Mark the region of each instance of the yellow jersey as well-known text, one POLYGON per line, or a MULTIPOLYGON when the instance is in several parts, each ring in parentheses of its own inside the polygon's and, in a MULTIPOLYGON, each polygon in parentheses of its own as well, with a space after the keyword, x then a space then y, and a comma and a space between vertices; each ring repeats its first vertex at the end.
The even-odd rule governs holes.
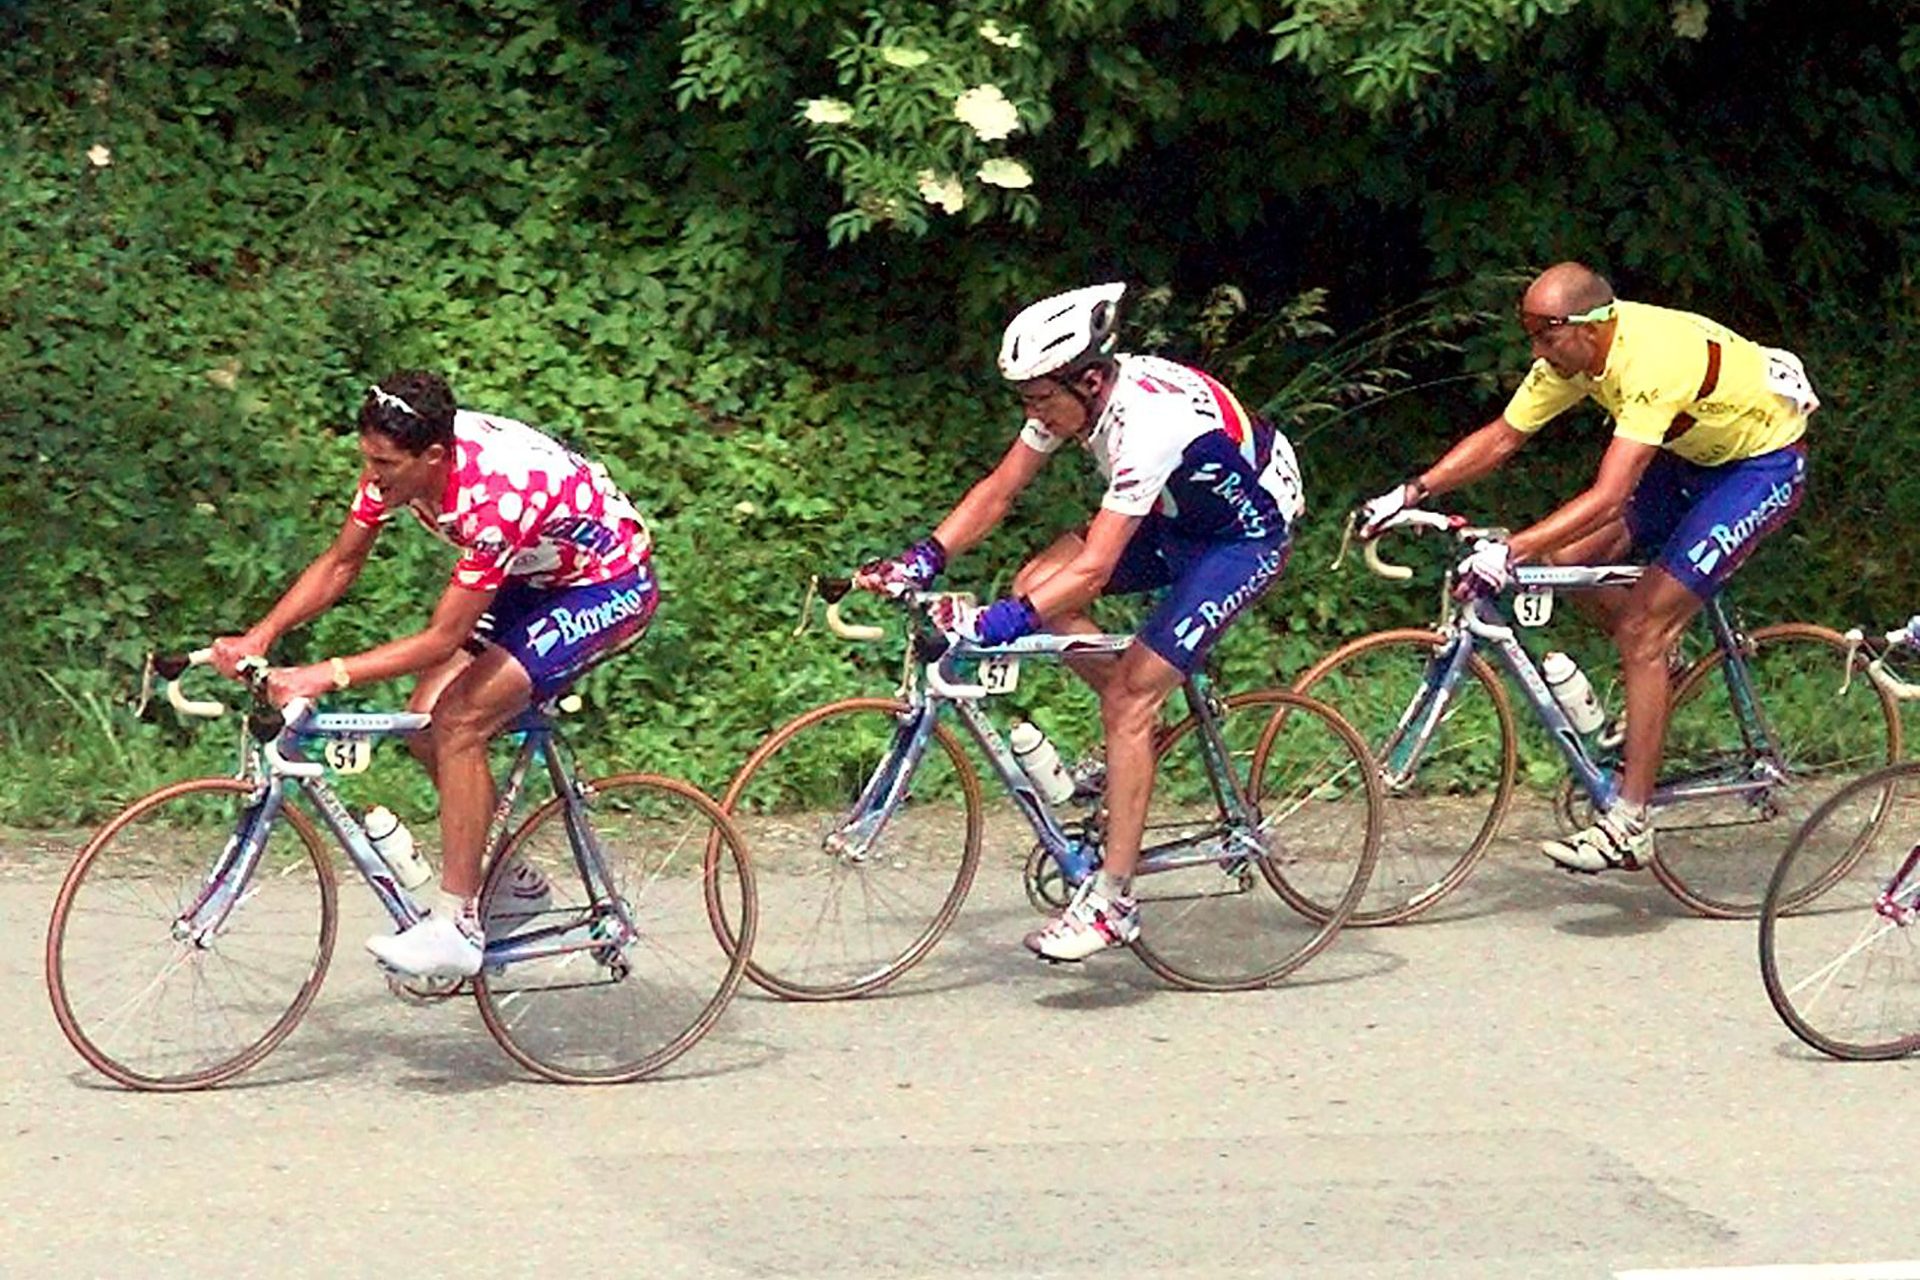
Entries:
POLYGON ((1601 375, 1562 377, 1544 360, 1536 360, 1504 411, 1507 423, 1529 435, 1579 401, 1591 397, 1613 418, 1615 436, 1667 449, 1689 462, 1710 467, 1760 456, 1794 443, 1804 435, 1807 413, 1818 405, 1796 356, 1762 347, 1703 316, 1657 306, 1617 301, 1615 330, 1601 375))

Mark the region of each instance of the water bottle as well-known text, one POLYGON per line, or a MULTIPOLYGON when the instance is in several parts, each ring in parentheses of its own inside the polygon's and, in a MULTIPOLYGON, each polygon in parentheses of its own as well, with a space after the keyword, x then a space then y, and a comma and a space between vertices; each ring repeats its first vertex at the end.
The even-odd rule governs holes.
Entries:
POLYGON ((408 891, 416 890, 433 878, 433 868, 417 850, 412 834, 396 815, 384 806, 376 806, 365 813, 364 827, 375 851, 400 885, 408 891))
POLYGON ((1584 735, 1598 731, 1606 721, 1606 714, 1594 694, 1588 679, 1573 660, 1563 652, 1553 651, 1545 655, 1542 664, 1542 672, 1552 696, 1577 733, 1584 735))
POLYGON ((1044 800, 1051 805, 1065 804, 1074 794, 1074 783, 1062 764, 1055 748, 1040 729, 1028 720, 1021 719, 1012 726, 1008 740, 1018 764, 1044 800))

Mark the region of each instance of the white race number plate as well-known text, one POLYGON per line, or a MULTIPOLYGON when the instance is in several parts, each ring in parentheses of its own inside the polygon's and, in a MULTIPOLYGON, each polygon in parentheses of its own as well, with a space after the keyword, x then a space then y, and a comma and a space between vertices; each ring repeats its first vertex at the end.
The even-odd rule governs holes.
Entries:
POLYGON ((1545 626, 1551 618, 1554 600, 1551 588, 1518 593, 1514 599, 1513 609, 1516 622, 1523 627, 1534 628, 1545 626))
POLYGON ((1020 663, 1017 657, 1001 656, 982 660, 979 669, 980 683, 989 695, 999 695, 1013 692, 1017 687, 1020 663))
POLYGON ((372 745, 371 739, 364 737, 334 737, 326 740, 323 750, 323 758, 328 767, 340 774, 354 774, 366 771, 370 764, 372 745))

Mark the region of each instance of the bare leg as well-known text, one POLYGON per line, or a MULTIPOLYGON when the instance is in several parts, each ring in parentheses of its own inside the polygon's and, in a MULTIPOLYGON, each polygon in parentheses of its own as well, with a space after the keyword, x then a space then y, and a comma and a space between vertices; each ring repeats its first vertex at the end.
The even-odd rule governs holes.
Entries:
MULTIPOLYGON (((1028 594, 1071 562, 1085 545, 1078 533, 1068 533, 1060 536, 1047 548, 1030 559, 1015 575, 1013 589, 1014 594, 1028 594)), ((1064 657, 1065 665, 1098 693, 1102 692, 1119 663, 1120 655, 1082 655, 1064 657)), ((1051 633, 1063 635, 1100 635, 1100 628, 1083 613, 1050 619, 1046 629, 1051 633)))
POLYGON ((1133 875, 1140 856, 1148 808, 1155 779, 1154 731, 1158 722, 1160 709, 1169 694, 1183 683, 1182 673, 1137 639, 1118 659, 1101 691, 1101 709, 1106 738, 1108 822, 1102 869, 1114 879, 1124 882, 1133 875))
MULTIPOLYGON (((1548 559, 1553 565, 1570 566, 1622 563, 1631 550, 1631 537, 1623 520, 1617 520, 1551 554, 1548 559)), ((1625 606, 1631 588, 1611 587, 1570 593, 1569 597, 1577 611, 1615 639, 1620 612, 1625 606)))
POLYGON ((482 964, 481 924, 476 915, 487 831, 496 798, 488 757, 489 740, 528 704, 532 684, 524 668, 504 650, 490 649, 477 658, 446 663, 422 679, 410 704, 417 709, 431 709, 434 723, 410 745, 428 769, 439 792, 442 856, 441 898, 427 917, 397 935, 380 934, 368 939, 367 948, 391 970, 422 977, 457 978, 473 975, 482 964))
MULTIPOLYGON (((408 711, 433 714, 441 694, 473 661, 473 656, 461 651, 440 665, 421 674, 407 703, 408 711)), ((408 737, 407 748, 423 766, 438 788, 438 780, 435 768, 434 725, 430 724, 427 728, 408 737)))
POLYGON ((1627 730, 1621 798, 1627 805, 1644 806, 1650 799, 1656 781, 1669 713, 1668 654, 1701 606, 1701 601, 1663 569, 1653 568, 1630 590, 1619 619, 1616 638, 1620 646, 1626 696, 1627 730))
POLYGON ((443 859, 442 884, 446 892, 470 899, 480 891, 485 842, 496 795, 488 754, 489 741, 530 703, 531 681, 524 668, 504 650, 490 648, 447 684, 435 702, 431 768, 441 801, 440 823, 443 859))

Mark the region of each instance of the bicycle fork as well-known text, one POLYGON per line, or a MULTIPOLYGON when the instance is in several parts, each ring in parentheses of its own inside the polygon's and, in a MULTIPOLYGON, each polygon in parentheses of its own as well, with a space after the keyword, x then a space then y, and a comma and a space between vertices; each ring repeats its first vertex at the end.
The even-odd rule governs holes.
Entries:
POLYGON ((175 942, 202 950, 209 950, 236 908, 252 894, 243 892, 256 870, 283 797, 278 785, 268 783, 251 799, 204 881, 199 898, 173 922, 170 933, 175 942))
POLYGON ((1920 887, 1909 883, 1909 879, 1920 862, 1920 843, 1909 849, 1898 870, 1876 898, 1875 913, 1897 927, 1906 927, 1920 917, 1920 887))
POLYGON ((843 820, 822 837, 822 847, 829 855, 850 863, 864 863, 886 825, 907 794, 908 785, 930 741, 938 712, 937 703, 925 702, 899 717, 889 746, 868 777, 861 792, 843 820))

